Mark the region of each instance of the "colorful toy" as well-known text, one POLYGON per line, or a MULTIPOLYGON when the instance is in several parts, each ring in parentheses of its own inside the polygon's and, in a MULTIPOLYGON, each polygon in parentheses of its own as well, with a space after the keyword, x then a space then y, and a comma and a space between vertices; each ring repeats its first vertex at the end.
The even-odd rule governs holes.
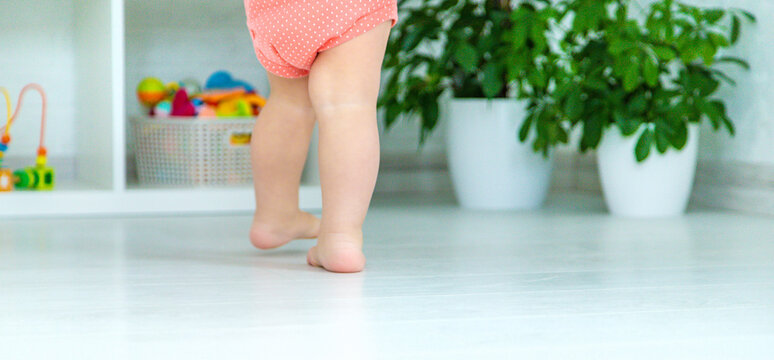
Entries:
POLYGON ((198 117, 203 118, 213 118, 217 117, 217 112, 216 108, 210 105, 206 104, 201 107, 198 113, 198 117))
POLYGON ((246 90, 239 88, 238 89, 224 90, 213 90, 207 91, 198 95, 198 99, 199 98, 206 103, 212 105, 216 105, 222 102, 241 97, 246 95, 246 90))
POLYGON ((170 82, 165 85, 165 90, 167 95, 165 99, 168 100, 172 101, 174 98, 177 92, 180 90, 181 86, 178 82, 170 82))
POLYGON ((244 99, 252 105, 261 108, 265 106, 267 102, 267 99, 259 95, 255 94, 250 94, 245 97, 246 98, 244 99))
POLYGON ((137 91, 137 97, 142 105, 148 108, 153 108, 167 97, 167 88, 160 79, 151 77, 142 80, 138 86, 137 91))
POLYGON ((195 79, 191 78, 186 78, 188 79, 185 79, 180 82, 180 86, 185 89, 189 96, 193 97, 201 93, 202 92, 202 88, 200 83, 195 79))
POLYGON ((55 179, 55 173, 53 168, 47 166, 47 150, 44 145, 46 117, 47 101, 45 93, 42 87, 36 84, 29 84, 23 88, 20 94, 15 112, 11 116, 11 102, 7 90, 0 88, 5 97, 9 114, 0 139, 0 191, 5 192, 10 191, 12 183, 18 189, 43 190, 53 190, 55 179), (9 169, 2 167, 2 161, 11 141, 10 130, 21 109, 24 96, 31 89, 37 90, 40 93, 42 100, 40 143, 37 153, 36 165, 16 171, 11 174, 9 169))
POLYGON ((261 96, 256 94, 249 94, 244 98, 251 106, 253 116, 257 116, 260 114, 261 110, 266 104, 267 100, 261 96))
POLYGON ((225 101, 219 104, 216 109, 216 113, 218 117, 248 117, 252 115, 252 106, 245 100, 241 98, 237 99, 225 101))
POLYGON ((189 99, 188 95, 185 88, 178 90, 173 101, 172 106, 171 115, 174 116, 188 117, 192 117, 196 116, 196 110, 194 105, 189 99))
MULTIPOLYGON (((162 86, 167 96, 150 107, 149 115, 162 118, 170 116, 211 118, 220 117, 244 117, 257 116, 266 104, 267 100, 255 91, 252 86, 242 81, 234 80, 230 74, 224 71, 215 72, 208 80, 206 89, 202 91, 201 85, 194 79, 189 78, 181 81, 161 85, 161 80, 154 78, 145 79, 138 88, 144 88, 147 101, 152 87, 157 93, 162 86)), ((150 100, 157 101, 158 97, 150 100)))
POLYGON ((172 109, 172 104, 169 100, 165 100, 156 105, 156 106, 153 110, 152 115, 156 117, 168 117, 171 115, 172 109))
POLYGON ((13 174, 10 169, 4 168, 0 168, 0 192, 9 192, 13 190, 14 181, 13 174))
POLYGON ((238 80, 235 80, 231 74, 225 71, 218 71, 210 76, 206 83, 205 88, 209 90, 212 89, 228 89, 243 88, 247 92, 254 92, 254 88, 246 82, 238 80))
POLYGON ((7 135, 9 131, 10 123, 11 119, 12 105, 8 91, 4 88, 0 87, 0 91, 3 95, 6 102, 6 128, 2 137, 2 141, 0 141, 0 192, 10 192, 13 188, 13 175, 10 169, 4 168, 2 167, 4 158, 5 151, 7 151, 10 139, 7 135))

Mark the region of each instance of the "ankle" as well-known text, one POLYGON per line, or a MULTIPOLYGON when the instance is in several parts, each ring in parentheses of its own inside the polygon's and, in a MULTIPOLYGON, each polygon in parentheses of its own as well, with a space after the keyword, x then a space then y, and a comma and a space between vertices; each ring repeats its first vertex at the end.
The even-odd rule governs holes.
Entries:
POLYGON ((322 237, 337 238, 342 237, 359 238, 363 238, 363 233, 362 229, 357 228, 343 229, 327 229, 321 226, 320 232, 320 236, 322 237))
POLYGON ((282 224, 293 222, 297 220, 301 217, 302 213, 299 209, 291 210, 284 210, 278 211, 274 209, 270 211, 268 210, 258 210, 256 211, 253 219, 255 223, 267 225, 282 224))

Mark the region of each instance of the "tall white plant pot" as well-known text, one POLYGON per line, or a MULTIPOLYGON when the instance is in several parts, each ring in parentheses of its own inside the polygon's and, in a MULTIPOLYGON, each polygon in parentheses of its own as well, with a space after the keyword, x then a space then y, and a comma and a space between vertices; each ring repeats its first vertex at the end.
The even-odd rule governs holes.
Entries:
POLYGON ((474 209, 538 209, 545 201, 549 189, 552 166, 552 161, 533 151, 530 145, 519 143, 518 132, 526 114, 525 103, 514 99, 451 99, 446 104, 444 117, 448 122, 446 138, 449 168, 457 199, 462 207, 474 209))
POLYGON ((681 152, 671 148, 665 155, 653 150, 644 163, 637 163, 634 152, 639 136, 623 137, 617 127, 605 134, 597 152, 600 175, 606 202, 611 212, 615 215, 629 217, 649 218, 656 217, 672 217, 682 215, 685 211, 692 191, 696 169, 699 138, 699 125, 690 125, 687 145, 681 152))

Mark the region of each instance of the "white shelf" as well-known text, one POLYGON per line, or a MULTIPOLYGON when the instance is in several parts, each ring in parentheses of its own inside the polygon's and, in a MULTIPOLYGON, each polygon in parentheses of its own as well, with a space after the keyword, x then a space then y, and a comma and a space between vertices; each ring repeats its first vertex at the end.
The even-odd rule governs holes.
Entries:
MULTIPOLYGON (((140 77, 157 76, 170 81, 186 74, 202 79, 206 74, 221 68, 232 70, 236 76, 256 83, 258 89, 265 92, 268 88, 265 76, 252 54, 240 2, 214 5, 207 1, 195 1, 182 6, 175 0, 146 1, 142 0, 41 0, 3 2, 0 11, 12 15, 0 24, 0 69, 14 71, 3 71, 0 85, 9 88, 15 96, 25 83, 40 82, 47 91, 50 100, 47 142, 53 165, 61 177, 52 192, 24 192, 0 193, 0 217, 63 216, 75 215, 162 214, 232 212, 248 212, 254 209, 253 189, 249 187, 229 188, 141 188, 131 183, 127 174, 127 115, 138 112, 133 90, 140 77), (166 62, 163 57, 181 52, 191 53, 175 57, 166 62), (203 46, 200 42, 205 35, 209 37, 203 46), (222 41, 213 41, 212 36, 220 36, 222 41)), ((27 164, 34 153, 39 112, 35 97, 30 96, 14 132, 14 142, 8 156, 8 164, 27 164)), ((300 206, 307 211, 321 209, 321 194, 319 185, 303 185, 300 190, 300 206)))
MULTIPOLYGON (((2 195, 2 206, 0 206, 0 217, 59 216, 84 215, 91 216, 149 214, 168 214, 233 212, 246 213, 254 210, 253 190, 249 188, 203 188, 199 189, 132 189, 124 191, 72 189, 61 189, 50 193, 38 192, 16 192, 2 195)), ((322 202, 318 186, 302 186, 300 190, 300 208, 311 212, 320 209, 322 202)))

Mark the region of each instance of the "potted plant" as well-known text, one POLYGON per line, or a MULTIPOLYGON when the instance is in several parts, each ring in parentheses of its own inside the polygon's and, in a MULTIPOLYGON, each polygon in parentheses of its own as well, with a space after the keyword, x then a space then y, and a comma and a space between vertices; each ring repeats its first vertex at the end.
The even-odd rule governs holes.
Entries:
POLYGON ((750 13, 738 10, 711 9, 688 5, 674 0, 657 0, 648 8, 638 7, 637 2, 622 0, 562 0, 564 11, 584 15, 575 17, 564 37, 564 58, 571 74, 556 88, 547 107, 574 126, 582 127, 580 151, 597 150, 598 164, 606 202, 614 214, 640 217, 671 216, 684 213, 690 196, 697 160, 699 123, 708 119, 716 131, 722 128, 733 134, 734 128, 723 101, 714 97, 722 81, 733 84, 733 80, 714 66, 723 62, 750 68, 743 60, 722 55, 720 50, 737 42, 743 19, 756 20, 750 13), (636 11, 644 17, 636 21, 630 13, 636 11))
POLYGON ((553 74, 562 70, 556 66, 547 33, 560 14, 547 0, 523 1, 497 0, 443 0, 413 7, 406 0, 400 3, 403 14, 401 22, 394 28, 385 59, 385 67, 389 71, 379 104, 385 111, 385 122, 388 129, 403 115, 416 115, 420 122, 420 147, 442 119, 448 121, 447 150, 450 171, 456 194, 462 206, 470 208, 505 209, 523 209, 539 207, 544 201, 549 188, 552 165, 550 154, 552 146, 567 141, 567 131, 559 119, 547 117, 526 127, 528 99, 548 92, 553 74), (538 138, 532 146, 521 144, 516 139, 521 128, 523 139, 538 138))

